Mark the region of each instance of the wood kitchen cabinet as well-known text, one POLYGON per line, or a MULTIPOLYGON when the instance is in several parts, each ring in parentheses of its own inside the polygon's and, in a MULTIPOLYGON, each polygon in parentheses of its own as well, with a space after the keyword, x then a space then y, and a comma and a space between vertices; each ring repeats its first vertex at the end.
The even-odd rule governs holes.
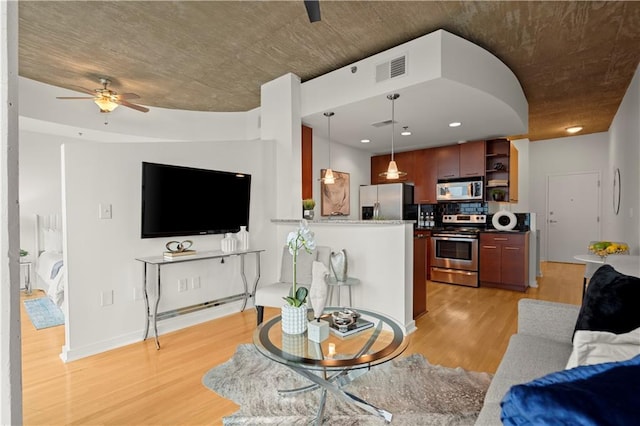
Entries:
POLYGON ((381 173, 387 171, 391 156, 390 154, 374 156, 371 157, 371 184, 377 184, 399 182, 414 182, 415 180, 414 172, 415 154, 416 151, 409 151, 407 152, 395 153, 394 158, 400 171, 407 173, 406 175, 396 180, 389 180, 379 175, 381 173))
POLYGON ((482 141, 476 141, 464 143, 459 145, 459 176, 463 178, 468 177, 485 176, 485 141, 481 140, 482 141))
POLYGON ((397 164, 399 171, 407 173, 406 176, 400 178, 396 181, 405 182, 415 182, 415 177, 414 173, 415 151, 408 151, 406 152, 400 152, 394 154, 394 158, 397 164))
POLYGON ((414 196, 414 202, 417 204, 433 204, 437 203, 436 194, 437 175, 436 162, 436 149, 424 149, 415 151, 414 164, 414 175, 415 179, 414 196))
POLYGON ((529 244, 529 232, 521 233, 508 233, 493 232, 480 234, 479 267, 481 286, 501 288, 525 292, 528 286, 529 244))
POLYGON ((460 166, 459 162, 460 158, 460 145, 456 144, 436 148, 437 174, 437 179, 447 179, 458 178, 460 175, 460 166))
POLYGON ((430 242, 430 231, 415 231, 414 239, 413 290, 413 320, 427 312, 427 292, 426 281, 428 278, 428 253, 430 242))
POLYGON ((387 182, 386 178, 378 176, 379 174, 386 171, 391 157, 390 154, 385 155, 371 156, 371 184, 378 184, 387 182))

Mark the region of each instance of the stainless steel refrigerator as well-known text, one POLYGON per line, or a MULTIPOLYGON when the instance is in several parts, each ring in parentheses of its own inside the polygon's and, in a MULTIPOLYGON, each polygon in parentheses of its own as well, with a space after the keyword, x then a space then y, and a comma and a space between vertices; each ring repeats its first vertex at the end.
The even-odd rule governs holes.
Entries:
POLYGON ((359 209, 360 220, 382 219, 389 220, 417 220, 417 209, 413 202, 413 195, 414 189, 413 185, 402 183, 389 183, 391 184, 369 185, 360 186, 359 196, 360 198, 360 211, 359 209))

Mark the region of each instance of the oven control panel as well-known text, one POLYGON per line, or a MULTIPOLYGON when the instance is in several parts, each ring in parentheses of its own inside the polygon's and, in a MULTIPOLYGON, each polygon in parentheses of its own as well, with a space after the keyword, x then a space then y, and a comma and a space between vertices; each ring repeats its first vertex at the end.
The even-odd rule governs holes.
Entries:
POLYGON ((472 224, 479 225, 486 224, 486 215, 463 215, 459 214, 457 215, 444 215, 442 222, 449 224, 472 224))

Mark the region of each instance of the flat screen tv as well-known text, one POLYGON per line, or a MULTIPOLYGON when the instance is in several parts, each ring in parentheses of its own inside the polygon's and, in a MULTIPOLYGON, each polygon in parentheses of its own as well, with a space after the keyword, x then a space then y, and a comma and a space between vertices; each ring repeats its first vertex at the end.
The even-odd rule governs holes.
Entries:
POLYGON ((240 226, 249 226, 249 218, 251 175, 247 174, 142 162, 142 203, 141 238, 217 234, 240 231, 240 226))

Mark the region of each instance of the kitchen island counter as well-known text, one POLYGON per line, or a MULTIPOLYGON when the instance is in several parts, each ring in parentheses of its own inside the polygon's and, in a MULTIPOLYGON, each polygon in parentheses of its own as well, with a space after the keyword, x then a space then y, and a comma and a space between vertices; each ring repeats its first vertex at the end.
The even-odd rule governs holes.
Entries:
MULTIPOLYGON (((320 246, 329 246, 333 252, 337 252, 344 249, 347 255, 347 276, 359 279, 361 284, 353 288, 353 307, 378 311, 397 320, 403 327, 405 332, 409 333, 415 330, 415 323, 413 318, 413 243, 415 221, 393 220, 363 220, 332 219, 328 220, 308 221, 309 228, 314 234, 315 243, 320 246)), ((274 226, 278 241, 285 242, 287 235, 299 225, 301 219, 283 220, 271 220, 274 226)), ((281 247, 276 253, 282 253, 281 247)))
MULTIPOLYGON (((415 224, 416 220, 359 220, 336 218, 331 219, 307 220, 308 224, 312 225, 317 224, 343 224, 350 225, 390 225, 415 224)), ((298 224, 302 219, 272 219, 271 222, 278 224, 298 224)))

